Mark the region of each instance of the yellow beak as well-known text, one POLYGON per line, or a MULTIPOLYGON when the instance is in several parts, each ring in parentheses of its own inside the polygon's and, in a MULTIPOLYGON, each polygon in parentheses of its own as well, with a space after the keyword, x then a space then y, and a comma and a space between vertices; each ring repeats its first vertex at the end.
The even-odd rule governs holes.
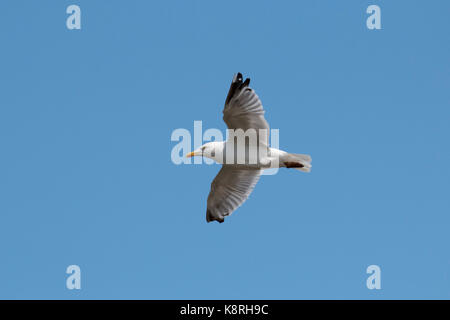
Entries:
POLYGON ((189 158, 195 156, 195 153, 193 152, 191 152, 187 154, 186 157, 189 158))

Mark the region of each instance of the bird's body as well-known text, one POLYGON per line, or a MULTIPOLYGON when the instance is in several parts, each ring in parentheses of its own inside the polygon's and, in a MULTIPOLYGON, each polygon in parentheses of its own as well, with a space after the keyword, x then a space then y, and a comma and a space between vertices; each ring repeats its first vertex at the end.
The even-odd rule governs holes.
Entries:
POLYGON ((203 152, 202 156, 209 158, 220 164, 230 166, 241 169, 264 169, 288 167, 288 168, 295 167, 295 164, 289 164, 292 162, 299 161, 298 169, 304 168, 302 171, 308 172, 311 167, 310 163, 311 159, 305 155, 297 155, 301 157, 298 159, 293 158, 293 155, 282 150, 268 147, 266 153, 261 156, 258 156, 259 148, 250 146, 247 142, 243 150, 243 154, 245 151, 245 157, 242 163, 239 163, 238 158, 238 152, 234 152, 234 156, 231 161, 227 160, 228 151, 227 153, 228 141, 216 141, 205 144, 209 152, 203 152))
POLYGON ((244 202, 253 190, 260 177, 262 170, 272 168, 293 168, 309 173, 311 166, 311 156, 301 154, 293 154, 277 149, 268 147, 269 126, 264 117, 264 112, 261 102, 255 92, 249 87, 250 79, 243 81, 242 74, 238 73, 234 77, 226 101, 224 111, 224 120, 229 128, 227 141, 208 142, 187 156, 202 156, 210 158, 223 166, 211 185, 211 189, 207 202, 207 212, 206 217, 208 222, 215 220, 221 222, 244 202))

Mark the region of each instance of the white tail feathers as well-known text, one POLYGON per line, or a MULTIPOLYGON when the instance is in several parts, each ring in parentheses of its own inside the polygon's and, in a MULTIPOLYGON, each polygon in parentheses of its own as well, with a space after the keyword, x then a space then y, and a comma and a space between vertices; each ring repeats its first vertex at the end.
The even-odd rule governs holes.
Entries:
POLYGON ((312 159, 309 155, 301 154, 294 154, 290 153, 289 155, 288 153, 288 161, 284 164, 289 168, 293 168, 303 172, 310 172, 312 166, 311 163, 312 159))

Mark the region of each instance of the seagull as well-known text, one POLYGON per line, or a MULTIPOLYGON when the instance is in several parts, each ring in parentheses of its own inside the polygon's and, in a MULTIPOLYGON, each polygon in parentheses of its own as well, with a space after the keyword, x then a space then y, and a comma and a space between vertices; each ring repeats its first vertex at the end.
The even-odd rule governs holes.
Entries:
POLYGON ((227 141, 215 141, 206 143, 192 152, 188 153, 186 157, 200 156, 210 158, 223 166, 211 184, 211 189, 207 201, 206 222, 215 221, 224 222, 225 217, 231 214, 246 201, 260 178, 262 170, 270 168, 291 168, 308 173, 311 168, 311 156, 304 154, 293 154, 277 149, 269 147, 269 125, 264 116, 265 111, 259 98, 253 89, 249 87, 250 81, 249 77, 244 81, 241 73, 236 73, 233 78, 225 103, 223 114, 223 119, 228 128, 227 141))

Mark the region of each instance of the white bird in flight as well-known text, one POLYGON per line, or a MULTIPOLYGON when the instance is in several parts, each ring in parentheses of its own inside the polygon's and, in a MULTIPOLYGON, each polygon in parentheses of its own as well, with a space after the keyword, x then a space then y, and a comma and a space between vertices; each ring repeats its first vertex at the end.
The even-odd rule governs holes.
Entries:
POLYGON ((265 112, 261 102, 254 90, 249 87, 250 79, 248 78, 244 81, 241 73, 237 73, 233 78, 226 100, 223 112, 223 118, 228 128, 228 141, 216 141, 207 143, 187 155, 187 157, 198 156, 208 157, 223 166, 211 184, 211 189, 207 202, 206 221, 210 222, 215 220, 221 223, 224 222, 224 218, 232 213, 245 202, 253 190, 260 177, 262 170, 270 168, 293 168, 305 172, 309 172, 311 168, 311 156, 303 154, 293 154, 277 149, 269 147, 269 126, 264 117, 265 112))

